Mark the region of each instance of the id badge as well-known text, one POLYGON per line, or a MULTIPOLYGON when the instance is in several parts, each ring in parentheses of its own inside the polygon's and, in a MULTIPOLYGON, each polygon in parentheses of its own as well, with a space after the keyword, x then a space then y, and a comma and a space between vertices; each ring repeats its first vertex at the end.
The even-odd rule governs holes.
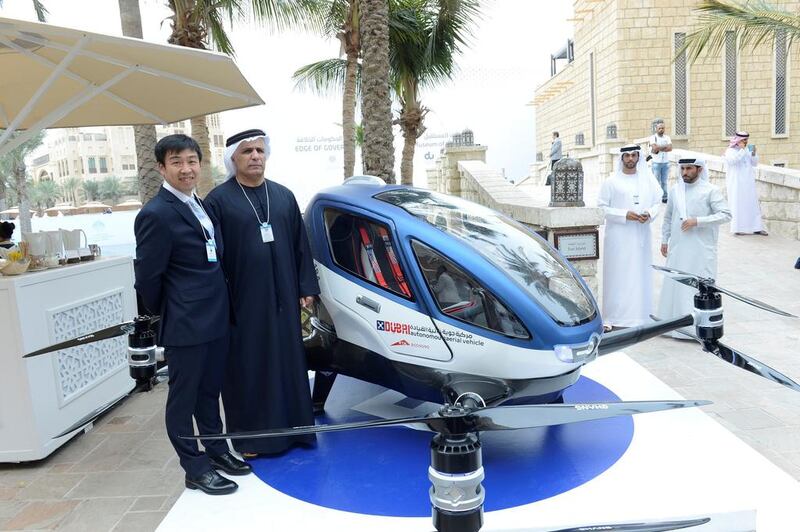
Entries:
POLYGON ((273 231, 271 225, 267 223, 262 223, 260 227, 261 237, 263 243, 268 243, 274 241, 273 231))
POLYGON ((206 246, 207 256, 208 262, 217 262, 217 258, 216 247, 215 242, 210 239, 206 241, 206 246))

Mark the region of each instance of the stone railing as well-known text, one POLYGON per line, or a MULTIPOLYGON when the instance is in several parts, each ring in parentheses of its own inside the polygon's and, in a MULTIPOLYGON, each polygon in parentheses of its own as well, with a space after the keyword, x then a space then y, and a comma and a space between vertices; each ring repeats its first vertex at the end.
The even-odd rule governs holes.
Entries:
MULTIPOLYGON (((775 234, 795 239, 800 239, 800 171, 791 169, 759 164, 756 168, 756 186, 760 201, 762 216, 768 231, 775 234)), ((706 160, 708 167, 710 181, 719 187, 727 195, 726 187, 724 157, 717 156, 686 150, 678 149, 670 152, 670 160, 676 163, 680 158, 693 157, 699 157, 706 160)), ((672 171, 673 182, 678 177, 676 165, 672 171)))
MULTIPOLYGON (((597 230, 603 222, 602 209, 589 207, 549 207, 546 202, 529 195, 505 179, 499 171, 488 166, 485 162, 485 146, 445 148, 436 168, 428 171, 429 188, 446 193, 456 195, 496 210, 530 227, 554 244, 556 235, 569 232, 597 230)), ((571 260, 576 270, 581 274, 594 294, 598 294, 597 259, 571 260)))

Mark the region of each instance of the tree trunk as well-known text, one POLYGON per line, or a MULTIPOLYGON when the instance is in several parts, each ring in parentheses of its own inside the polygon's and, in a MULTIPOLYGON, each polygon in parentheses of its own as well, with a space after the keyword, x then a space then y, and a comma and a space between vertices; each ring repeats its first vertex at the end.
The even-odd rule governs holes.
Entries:
MULTIPOLYGON (((134 134, 138 172, 137 176, 140 201, 144 204, 157 194, 162 183, 162 177, 158 170, 154 152, 155 145, 157 141, 155 125, 134 126, 134 134)), ((124 36, 142 39, 143 35, 142 30, 139 0, 118 0, 122 30, 124 36)))
POLYGON ((196 140, 200 147, 202 156, 200 175, 196 189, 196 193, 203 199, 214 187, 211 163, 210 141, 207 124, 205 116, 191 118, 191 129, 192 137, 196 140))
POLYGON ((7 189, 4 177, 0 177, 0 211, 6 210, 8 208, 7 203, 7 189))
POLYGON ((348 0, 348 11, 343 28, 338 36, 346 55, 346 66, 343 96, 343 118, 342 122, 343 130, 344 178, 351 177, 354 173, 356 141, 355 112, 357 103, 356 90, 358 59, 360 52, 360 42, 358 12, 358 0, 348 0))
MULTIPOLYGON (((426 111, 415 97, 412 97, 402 102, 403 106, 399 120, 404 138, 404 144, 402 153, 401 168, 401 184, 406 185, 413 186, 413 160, 415 152, 416 141, 422 134, 426 130, 423 126, 423 122, 426 111)), ((414 95, 417 91, 413 91, 414 95)))
POLYGON ((143 205, 158 194, 164 179, 158 170, 157 162, 155 156, 155 146, 157 142, 156 131, 155 126, 151 125, 134 126, 134 134, 138 172, 137 177, 139 193, 139 198, 143 205))
POLYGON ((31 232, 30 202, 28 196, 25 167, 24 161, 20 160, 14 166, 14 170, 15 186, 17 193, 19 204, 19 211, 20 233, 25 232, 31 232))
POLYGON ((355 142, 355 118, 356 96, 357 52, 353 54, 347 53, 347 60, 344 91, 343 98, 343 139, 344 161, 344 178, 346 179, 354 174, 356 140, 355 142))
POLYGON ((362 121, 364 128, 364 143, 362 154, 367 173, 380 177, 388 183, 394 183, 394 157, 391 102, 389 88, 389 53, 388 0, 360 0, 360 25, 363 61, 362 66, 362 121))

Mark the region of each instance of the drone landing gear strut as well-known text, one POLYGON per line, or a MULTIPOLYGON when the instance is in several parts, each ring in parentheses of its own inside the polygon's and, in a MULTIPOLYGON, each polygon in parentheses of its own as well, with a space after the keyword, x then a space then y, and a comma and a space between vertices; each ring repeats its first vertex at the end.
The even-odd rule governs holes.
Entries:
POLYGON ((319 415, 324 413, 324 405, 329 395, 335 380, 338 374, 334 372, 324 371, 315 371, 312 396, 313 410, 314 415, 319 415))
MULTIPOLYGON (((483 506, 485 493, 481 483, 484 478, 480 440, 477 433, 468 432, 464 434, 436 434, 431 441, 431 464, 428 475, 432 485, 429 492, 432 507, 434 528, 439 532, 478 532, 483 524, 483 506)), ((458 412, 463 411, 457 407, 446 407, 441 413, 446 416, 450 408, 458 412)))

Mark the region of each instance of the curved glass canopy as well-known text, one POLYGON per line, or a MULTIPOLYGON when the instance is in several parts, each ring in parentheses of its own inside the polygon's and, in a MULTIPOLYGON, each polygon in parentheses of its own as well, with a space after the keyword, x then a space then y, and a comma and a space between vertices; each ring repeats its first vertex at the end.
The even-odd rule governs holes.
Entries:
POLYGON ((513 279, 558 323, 569 326, 584 323, 594 318, 596 311, 589 294, 577 277, 567 266, 566 260, 549 247, 538 240, 522 225, 496 212, 477 204, 459 198, 419 189, 395 189, 377 194, 375 198, 399 207, 413 215, 458 238, 480 253, 513 279))

